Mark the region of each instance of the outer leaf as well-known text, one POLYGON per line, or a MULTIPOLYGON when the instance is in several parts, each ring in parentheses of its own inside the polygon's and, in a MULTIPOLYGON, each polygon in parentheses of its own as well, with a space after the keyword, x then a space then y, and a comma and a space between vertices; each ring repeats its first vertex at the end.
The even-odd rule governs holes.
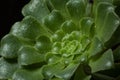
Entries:
POLYGON ((94 37, 92 41, 91 42, 91 43, 87 52, 88 52, 89 56, 89 57, 93 57, 94 56, 101 52, 104 48, 102 43, 98 38, 94 37))
POLYGON ((61 14, 58 10, 54 10, 50 13, 52 14, 49 14, 49 15, 45 17, 43 22, 50 30, 54 32, 58 29, 60 28, 60 26, 64 21, 64 19, 61 14))
POLYGON ((45 58, 48 63, 49 64, 58 63, 60 61, 61 57, 61 56, 53 54, 53 53, 50 52, 46 54, 45 58))
POLYGON ((85 16, 86 5, 86 1, 84 0, 69 0, 66 5, 69 13, 72 19, 76 21, 75 22, 79 21, 81 18, 85 16))
POLYGON ((28 39, 32 40, 35 39, 40 35, 46 34, 49 33, 45 30, 46 29, 42 27, 39 22, 32 17, 30 16, 25 17, 21 22, 19 22, 15 23, 12 28, 10 33, 11 33, 16 36, 19 37, 28 39))
POLYGON ((84 36, 83 36, 81 41, 82 47, 82 51, 87 51, 87 49, 89 46, 91 42, 91 40, 89 39, 90 38, 86 36, 88 35, 84 36))
MULTIPOLYGON (((118 16, 115 14, 114 9, 115 8, 112 4, 112 0, 94 0, 94 3, 89 3, 89 0, 32 0, 23 8, 22 12, 25 17, 23 20, 14 24, 7 38, 3 38, 0 45, 0 53, 2 57, 0 61, 0 79, 8 79, 17 80, 90 80, 92 74, 102 74, 109 69, 115 73, 114 75, 119 76, 119 68, 116 68, 116 65, 113 69, 114 64, 112 50, 109 49, 119 43, 120 43, 119 38, 119 32, 120 28, 118 26, 120 23, 118 16), (17 70, 13 70, 15 64, 17 66, 17 70), (113 45, 110 45, 112 41, 113 45), (108 49, 105 53, 106 49, 108 49), (18 61, 12 61, 17 60, 18 61), (13 60, 11 61, 8 60, 13 60)), ((120 58, 116 55, 113 56, 116 57, 116 62, 120 58)), ((107 79, 110 79, 108 73, 104 75, 107 76, 107 79)), ((114 52, 119 54, 119 48, 114 52)), ((106 79, 101 76, 96 75, 101 79, 106 79)), ((119 15, 119 11, 116 11, 118 15, 119 15)), ((115 9, 119 9, 118 7, 115 9)))
POLYGON ((49 11, 44 1, 45 0, 32 0, 25 6, 24 7, 22 10, 22 12, 24 16, 29 16, 30 15, 34 17, 39 21, 42 22, 42 20, 45 16, 49 14, 49 11))
POLYGON ((38 51, 31 47, 22 47, 24 48, 20 49, 18 57, 18 63, 21 65, 28 65, 42 62, 44 61, 44 55, 38 53, 38 51))
POLYGON ((7 78, 11 79, 11 77, 16 70, 18 66, 17 64, 13 62, 9 62, 4 59, 5 58, 0 58, 0 78, 1 80, 5 79, 9 79, 7 78))
POLYGON ((0 53, 3 57, 8 58, 16 58, 17 56, 18 51, 20 48, 22 44, 21 43, 19 39, 11 34, 6 35, 3 39, 2 37, 1 44, 1 53, 0 53))
MULTIPOLYGON (((112 78, 115 78, 118 77, 120 75, 120 63, 115 64, 115 66, 112 69, 108 69, 108 70, 102 70, 96 73, 93 73, 93 77, 94 77, 94 74, 95 74, 95 76, 100 78, 100 76, 101 76, 101 80, 103 78, 104 79, 106 78, 107 79, 108 78, 108 80, 111 78, 112 79, 112 78), (98 74, 98 76, 96 74, 98 74), (101 75, 99 76, 99 75, 101 75)), ((113 79, 113 80, 116 80, 116 79, 113 79)), ((98 79, 98 78, 97 79, 98 79)))
POLYGON ((51 79, 58 73, 62 71, 60 70, 63 70, 65 66, 64 64, 59 62, 59 63, 47 65, 43 67, 43 71, 42 71, 45 78, 46 79, 51 79))
POLYGON ((104 42, 108 41, 111 37, 113 33, 117 28, 120 23, 118 16, 114 13, 114 9, 112 5, 107 3, 99 3, 99 5, 97 7, 96 17, 95 21, 96 27, 96 31, 98 38, 104 42))
POLYGON ((64 30, 57 30, 52 36, 52 40, 53 42, 57 41, 61 41, 65 34, 63 31, 64 30))
POLYGON ((93 13, 95 13, 97 9, 97 5, 99 5, 99 3, 105 2, 106 4, 106 2, 111 4, 114 3, 112 2, 116 0, 95 0, 94 0, 93 11, 93 13))
POLYGON ((72 76, 77 68, 79 64, 74 63, 70 63, 66 68, 60 71, 56 74, 56 76, 65 80, 69 80, 72 76))
POLYGON ((84 35, 89 36, 91 34, 90 31, 93 24, 93 19, 89 17, 84 17, 86 18, 81 19, 80 23, 81 27, 82 34, 86 34, 84 35))
POLYGON ((62 30, 66 33, 70 33, 74 30, 79 30, 79 27, 78 27, 74 24, 72 20, 68 20, 70 21, 65 21, 61 26, 62 30))
POLYGON ((90 75, 85 73, 84 69, 87 68, 83 65, 85 64, 80 64, 78 68, 75 73, 74 80, 80 80, 78 79, 85 80, 90 80, 91 76, 90 75))
POLYGON ((65 7, 66 3, 70 0, 50 0, 52 4, 53 7, 61 12, 62 15, 63 13, 64 17, 66 17, 68 16, 66 9, 66 5, 65 7))
POLYGON ((14 74, 12 79, 15 80, 43 80, 44 78, 42 74, 41 73, 41 69, 33 70, 34 71, 30 70, 20 69, 18 70, 14 73, 14 74))
POLYGON ((50 51, 52 44, 52 43, 48 37, 46 36, 39 36, 41 37, 37 37, 39 38, 37 39, 35 44, 35 48, 37 48, 41 54, 43 54, 49 51, 50 51))
POLYGON ((94 58, 90 60, 89 64, 92 70, 92 72, 97 72, 97 71, 109 69, 113 67, 114 63, 112 52, 110 49, 108 50, 103 54, 100 56, 98 57, 100 58, 94 59, 94 58))

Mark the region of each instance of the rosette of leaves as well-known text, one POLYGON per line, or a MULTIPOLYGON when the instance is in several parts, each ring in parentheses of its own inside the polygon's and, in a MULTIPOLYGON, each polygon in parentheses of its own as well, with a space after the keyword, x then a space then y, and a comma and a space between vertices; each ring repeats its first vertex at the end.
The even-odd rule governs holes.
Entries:
POLYGON ((1 42, 0 51, 1 58, 0 59, 0 79, 11 80, 112 80, 118 77, 117 79, 120 79, 119 77, 120 71, 119 73, 120 67, 119 61, 120 59, 120 36, 119 38, 120 30, 120 24, 119 11, 115 11, 117 6, 113 5, 113 0, 96 0, 92 3, 89 2, 89 0, 31 0, 28 4, 23 7, 22 12, 24 16, 23 20, 15 23, 8 34, 2 38, 1 42), (117 73, 113 75, 113 73, 117 73), (118 73, 115 72, 118 71, 118 73), (117 62, 117 67, 116 65, 117 62))

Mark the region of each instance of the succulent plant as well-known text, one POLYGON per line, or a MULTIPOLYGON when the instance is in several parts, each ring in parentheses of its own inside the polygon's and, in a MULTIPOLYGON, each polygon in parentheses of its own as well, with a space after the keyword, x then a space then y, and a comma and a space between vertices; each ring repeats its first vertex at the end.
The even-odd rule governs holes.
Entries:
POLYGON ((120 67, 120 44, 120 26, 119 9, 118 4, 113 4, 120 1, 114 0, 96 0, 92 3, 87 0, 32 0, 22 8, 22 13, 25 17, 20 21, 15 23, 12 27, 9 33, 4 36, 1 40, 0 53, 1 57, 0 58, 0 79, 3 80, 107 80, 120 79, 120 71, 119 73, 120 67))

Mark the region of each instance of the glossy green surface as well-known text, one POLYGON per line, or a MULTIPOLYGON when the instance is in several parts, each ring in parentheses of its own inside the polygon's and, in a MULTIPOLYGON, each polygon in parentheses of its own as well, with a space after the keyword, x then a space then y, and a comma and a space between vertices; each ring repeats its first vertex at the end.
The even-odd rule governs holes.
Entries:
MULTIPOLYGON (((107 74, 102 74, 106 69, 112 71, 120 68, 116 68, 116 60, 119 64, 120 56, 120 47, 116 46, 120 44, 120 36, 119 38, 120 30, 120 22, 119 13, 115 12, 116 7, 113 3, 113 0, 95 0, 93 4, 86 0, 32 0, 22 8, 22 12, 24 16, 23 20, 15 23, 12 27, 10 31, 6 36, 2 38, 1 42, 0 51, 0 79, 15 80, 94 80, 111 80, 116 78, 119 79, 119 73, 115 76, 111 76, 107 74)), ((120 67, 120 65, 117 66, 120 67)))

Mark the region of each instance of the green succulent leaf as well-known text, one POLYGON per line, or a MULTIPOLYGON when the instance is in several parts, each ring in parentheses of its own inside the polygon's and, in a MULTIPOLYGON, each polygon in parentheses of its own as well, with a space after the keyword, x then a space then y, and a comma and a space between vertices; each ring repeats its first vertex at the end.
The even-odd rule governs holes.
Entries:
POLYGON ((13 74, 17 69, 18 66, 17 63, 11 62, 9 60, 9 62, 4 59, 5 58, 0 58, 0 78, 1 80, 6 79, 11 79, 13 74))
POLYGON ((0 55, 6 58, 16 58, 17 56, 18 51, 22 44, 21 43, 19 39, 13 35, 11 34, 7 34, 3 39, 2 37, 1 44, 1 51, 0 55))
POLYGON ((19 37, 28 39, 33 40, 37 38, 38 36, 43 35, 47 35, 48 32, 47 32, 45 28, 41 25, 40 24, 37 20, 30 16, 25 17, 21 22, 19 22, 15 23, 12 28, 10 32, 11 33, 14 35, 19 37))
POLYGON ((93 25, 93 19, 89 17, 83 17, 85 18, 81 19, 80 23, 82 34, 85 34, 86 36, 90 36, 91 32, 90 33, 91 28, 93 25))
POLYGON ((103 49, 104 51, 104 47, 101 41, 96 37, 94 37, 92 42, 91 40, 90 48, 88 50, 89 57, 91 57, 96 55, 102 51, 103 49))
POLYGON ((36 39, 35 48, 37 48, 38 51, 42 54, 46 53, 47 52, 51 49, 52 43, 50 39, 49 38, 49 37, 42 35, 44 36, 41 36, 36 39))
POLYGON ((56 76, 65 80, 69 80, 74 73, 79 64, 73 63, 70 64, 65 68, 57 73, 56 76))
POLYGON ((1 39, 0 48, 0 80, 7 80, 108 80, 119 79, 120 65, 118 65, 120 61, 120 36, 119 38, 120 30, 120 15, 119 7, 115 0, 95 0, 91 3, 90 0, 32 0, 22 8, 22 13, 24 17, 21 21, 14 23, 9 33, 1 39))
POLYGON ((97 5, 99 5, 99 3, 102 3, 100 2, 104 3, 108 3, 112 4, 113 2, 114 1, 116 0, 96 0, 94 2, 93 8, 93 12, 95 12, 97 9, 97 5))
POLYGON ((111 4, 107 3, 99 3, 97 6, 97 11, 95 12, 96 16, 95 22, 96 24, 96 31, 98 38, 104 42, 108 41, 111 37, 113 34, 113 33, 117 28, 120 23, 118 16, 114 13, 114 8, 111 4))
POLYGON ((70 15, 73 20, 78 21, 83 17, 85 16, 86 5, 86 1, 84 0, 69 0, 66 5, 67 7, 67 9, 70 15))
POLYGON ((97 71, 109 69, 113 67, 114 63, 113 54, 112 56, 112 51, 110 49, 108 50, 100 56, 97 58, 97 56, 91 59, 89 63, 90 66, 92 70, 92 72, 97 72, 97 71))
POLYGON ((27 5, 26 4, 22 10, 22 14, 25 16, 29 16, 30 15, 34 17, 40 22, 42 22, 42 19, 47 15, 50 13, 49 9, 48 9, 46 4, 44 0, 31 0, 27 5))
POLYGON ((66 33, 70 33, 74 30, 79 30, 79 27, 76 26, 72 20, 68 20, 70 21, 65 21, 61 26, 62 30, 66 33))
MULTIPOLYGON (((85 70, 86 66, 82 64, 80 64, 75 73, 74 80, 80 80, 78 79, 85 80, 90 80, 91 76, 85 72, 85 70)), ((88 69, 87 71, 89 71, 88 69)))
POLYGON ((49 15, 45 17, 43 22, 50 30, 54 32, 55 31, 60 28, 60 26, 64 21, 64 19, 61 14, 58 10, 54 10, 50 13, 52 14, 49 14, 49 15))
POLYGON ((47 79, 51 79, 58 73, 62 71, 60 70, 63 70, 65 66, 63 63, 55 63, 57 64, 53 64, 45 65, 43 68, 43 74, 46 80, 47 79))
POLYGON ((49 64, 58 63, 60 60, 61 56, 60 56, 56 54, 55 56, 55 53, 52 53, 50 52, 46 54, 45 59, 48 63, 49 64))
POLYGON ((23 47, 19 50, 18 55, 18 63, 21 65, 28 65, 42 62, 44 61, 44 55, 43 54, 39 54, 38 51, 31 47, 23 47))
POLYGON ((34 80, 32 79, 37 80, 43 80, 44 78, 44 77, 41 73, 41 69, 38 69, 33 71, 31 70, 20 69, 16 71, 13 76, 13 80, 34 80))
POLYGON ((63 16, 67 18, 68 16, 68 14, 66 8, 66 3, 70 0, 61 0, 63 1, 59 0, 50 0, 51 4, 55 9, 60 11, 62 15, 65 15, 63 16))

